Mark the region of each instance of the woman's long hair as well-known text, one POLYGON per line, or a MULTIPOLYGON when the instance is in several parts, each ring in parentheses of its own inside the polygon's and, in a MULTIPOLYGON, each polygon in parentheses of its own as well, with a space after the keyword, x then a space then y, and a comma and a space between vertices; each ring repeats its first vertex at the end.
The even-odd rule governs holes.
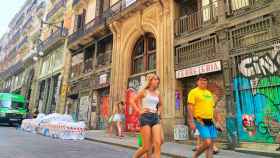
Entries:
MULTIPOLYGON (((144 82, 143 86, 140 88, 139 92, 142 91, 144 91, 148 89, 152 80, 155 79, 159 79, 158 75, 157 75, 153 73, 149 74, 146 76, 145 84, 144 82)), ((158 92, 157 88, 156 91, 158 92)))

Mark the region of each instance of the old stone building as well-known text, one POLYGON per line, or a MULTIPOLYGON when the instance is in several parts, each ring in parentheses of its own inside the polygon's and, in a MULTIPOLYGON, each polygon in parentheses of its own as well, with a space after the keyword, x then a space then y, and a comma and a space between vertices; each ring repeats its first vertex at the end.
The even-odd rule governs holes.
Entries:
MULTIPOLYGON (((7 41, 2 43, 2 50, 1 50, 4 55, 0 62, 1 72, 1 80, 3 80, 2 87, 0 87, 1 91, 6 92, 10 92, 20 94, 25 96, 29 101, 31 98, 32 85, 35 83, 34 75, 35 69, 38 67, 35 67, 33 57, 36 56, 36 52, 34 50, 37 45, 37 41, 40 37, 40 20, 43 16, 45 12, 46 3, 44 1, 36 0, 27 0, 23 6, 20 10, 13 18, 9 24, 9 31, 2 37, 7 41)), ((31 110, 32 106, 28 101, 28 105, 31 110)))
POLYGON ((41 25, 42 31, 41 39, 38 45, 38 49, 39 55, 38 61, 36 62, 38 70, 36 72, 36 84, 32 92, 34 93, 32 100, 33 105, 33 109, 36 109, 40 112, 49 114, 55 112, 63 112, 63 107, 61 110, 59 104, 63 99, 60 94, 60 90, 64 79, 63 76, 64 61, 67 51, 65 51, 66 45, 66 38, 68 31, 64 23, 64 19, 66 8, 66 0, 56 0, 54 1, 48 1, 44 18, 41 25))
POLYGON ((279 1, 268 0, 260 1, 255 0, 251 1, 247 0, 200 0, 196 1, 192 0, 188 1, 181 0, 176 2, 175 38, 174 45, 175 52, 176 90, 179 94, 178 101, 182 108, 178 108, 179 116, 185 117, 184 114, 187 94, 195 85, 194 79, 197 74, 207 74, 210 79, 209 89, 218 97, 217 108, 222 115, 227 132, 223 139, 235 144, 239 140, 240 146, 250 146, 244 142, 272 143, 276 143, 279 129, 279 109, 277 96, 279 93, 279 75, 278 71, 279 65, 278 57, 279 29, 279 9, 275 6, 279 6, 279 1))
MULTIPOLYGON (((173 139, 175 127, 186 127, 188 91, 195 87, 195 77, 200 74, 206 74, 209 78, 209 88, 218 98, 216 106, 221 115, 226 132, 221 134, 220 140, 231 144, 249 147, 253 143, 254 148, 258 148, 256 144, 267 143, 273 146, 279 136, 280 112, 279 107, 280 81, 279 74, 280 60, 279 49, 280 1, 276 0, 66 0, 53 0, 48 3, 43 26, 39 55, 35 67, 30 101, 34 108, 46 113, 57 112, 70 114, 78 120, 86 121, 88 126, 93 129, 104 129, 113 106, 120 101, 126 101, 126 112, 128 117, 133 112, 127 101, 132 92, 137 92, 145 80, 145 76, 150 73, 157 73, 161 79, 159 89, 163 98, 164 112, 162 122, 167 139, 173 139)), ((1 63, 2 74, 9 72, 11 77, 0 77, 2 91, 16 91, 20 88, 15 82, 17 74, 22 67, 21 56, 17 56, 17 62, 12 64, 10 60, 1 63), (4 65, 12 65, 10 70, 4 65)), ((1 45, 1 51, 13 49, 4 47, 1 45)), ((3 59, 12 59, 11 55, 6 55, 3 59)), ((186 137, 183 133, 180 137, 186 137)), ((127 125, 128 131, 131 126, 127 125)))
POLYGON ((133 1, 133 3, 124 3, 124 1, 119 1, 111 8, 116 10, 109 22, 110 27, 113 33, 113 45, 112 66, 111 82, 112 84, 110 94, 111 103, 114 104, 119 101, 124 99, 126 90, 132 88, 138 90, 146 75, 151 72, 156 73, 160 76, 161 79, 160 90, 163 97, 164 112, 163 117, 163 123, 167 133, 171 135, 173 130, 171 130, 176 121, 174 120, 175 114, 175 95, 174 91, 175 87, 175 78, 173 65, 173 27, 172 23, 173 19, 172 13, 173 13, 172 1, 167 0, 163 1, 143 0, 145 1, 133 1))
POLYGON ((67 106, 68 112, 74 114, 78 120, 85 120, 91 128, 98 129, 102 129, 106 128, 105 124, 110 111, 109 100, 110 81, 111 71, 112 40, 112 34, 106 25, 107 11, 108 7, 106 3, 103 3, 99 0, 81 0, 72 2, 71 17, 71 26, 68 47, 71 53, 71 64, 69 64, 69 74, 67 100, 67 106))

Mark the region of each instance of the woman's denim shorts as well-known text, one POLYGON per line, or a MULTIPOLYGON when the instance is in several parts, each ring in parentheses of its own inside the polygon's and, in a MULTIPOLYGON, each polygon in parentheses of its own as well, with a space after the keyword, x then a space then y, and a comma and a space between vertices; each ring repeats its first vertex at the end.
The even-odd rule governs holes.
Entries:
POLYGON ((156 113, 144 113, 142 114, 141 115, 139 120, 140 122, 140 126, 142 127, 146 125, 148 125, 148 126, 152 127, 157 124, 159 124, 160 120, 159 115, 156 113))

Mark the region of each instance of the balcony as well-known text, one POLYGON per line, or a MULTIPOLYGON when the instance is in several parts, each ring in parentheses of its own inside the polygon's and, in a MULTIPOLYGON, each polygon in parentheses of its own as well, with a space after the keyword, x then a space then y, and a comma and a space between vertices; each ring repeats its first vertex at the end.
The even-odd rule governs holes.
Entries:
POLYGON ((66 38, 64 37, 66 37, 68 33, 67 29, 59 29, 57 30, 53 33, 44 41, 43 42, 43 51, 45 51, 50 48, 57 43, 62 40, 66 38))
POLYGON ((91 58, 84 61, 84 73, 88 73, 92 71, 93 67, 93 59, 91 58))
POLYGON ((66 7, 66 0, 59 0, 58 2, 54 4, 52 9, 47 13, 46 19, 49 20, 50 18, 51 17, 58 12, 59 9, 63 7, 66 7))
POLYGON ((16 50, 20 50, 24 48, 26 47, 23 47, 28 45, 26 45, 28 42, 28 38, 26 36, 20 41, 21 42, 17 45, 16 50))
POLYGON ((181 69, 183 68, 192 66, 196 64, 203 63, 206 61, 217 60, 217 59, 219 56, 219 55, 216 50, 217 39, 216 36, 210 36, 195 42, 189 43, 186 44, 176 48, 175 51, 175 65, 176 69, 181 69))
POLYGON ((135 12, 143 8, 143 6, 148 6, 155 2, 152 0, 120 0, 114 4, 102 14, 104 14, 104 17, 109 18, 113 17, 116 20, 122 17, 126 17, 127 14, 128 16, 128 13, 135 12))
POLYGON ((252 11, 260 8, 268 6, 273 0, 228 0, 228 4, 227 4, 229 12, 229 16, 236 16, 244 14, 246 14, 246 12, 252 11))
POLYGON ((105 52, 107 53, 102 53, 98 54, 97 59, 96 67, 97 66, 98 67, 110 64, 111 62, 111 57, 112 53, 110 52, 105 52))
POLYGON ((9 41, 9 45, 13 44, 14 43, 20 38, 21 34, 21 29, 18 29, 16 33, 14 33, 12 37, 9 41))
POLYGON ((69 47, 72 49, 76 47, 80 44, 82 45, 86 43, 90 40, 95 37, 101 37, 105 34, 101 31, 104 27, 105 29, 105 19, 106 18, 97 16, 89 22, 82 28, 75 30, 74 33, 71 34, 68 39, 69 43, 69 47), (85 41, 85 43, 80 43, 83 41, 85 41))
POLYGON ((43 1, 37 6, 36 11, 36 12, 40 11, 40 10, 45 8, 46 3, 43 1))
POLYGON ((236 26, 230 30, 231 49, 233 49, 237 50, 243 48, 249 47, 261 42, 266 41, 271 39, 275 36, 277 36, 277 33, 273 34, 272 30, 273 22, 273 17, 269 16, 270 17, 260 18, 256 19, 252 21, 244 23, 240 25, 236 26))
POLYGON ((185 35, 199 30, 208 25, 216 23, 218 21, 217 10, 218 9, 217 6, 218 6, 216 2, 213 2, 212 4, 204 6, 199 10, 196 12, 182 16, 175 20, 175 35, 176 37, 185 35))
POLYGON ((71 34, 68 39, 69 43, 72 43, 76 41, 84 35, 84 30, 85 29, 82 28, 78 29, 71 34))
POLYGON ((29 27, 33 19, 31 15, 26 21, 22 27, 22 30, 26 30, 24 29, 28 28, 28 25, 29 27))

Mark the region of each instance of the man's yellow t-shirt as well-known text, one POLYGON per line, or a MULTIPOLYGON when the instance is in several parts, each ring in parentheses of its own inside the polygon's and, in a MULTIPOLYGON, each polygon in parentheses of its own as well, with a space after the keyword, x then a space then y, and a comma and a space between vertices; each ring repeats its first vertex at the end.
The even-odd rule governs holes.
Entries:
POLYGON ((197 88, 192 89, 189 93, 188 98, 188 102, 189 104, 193 104, 194 114, 193 112, 194 117, 204 119, 212 119, 214 114, 214 97, 210 91, 206 89, 201 89, 197 87, 197 88))

